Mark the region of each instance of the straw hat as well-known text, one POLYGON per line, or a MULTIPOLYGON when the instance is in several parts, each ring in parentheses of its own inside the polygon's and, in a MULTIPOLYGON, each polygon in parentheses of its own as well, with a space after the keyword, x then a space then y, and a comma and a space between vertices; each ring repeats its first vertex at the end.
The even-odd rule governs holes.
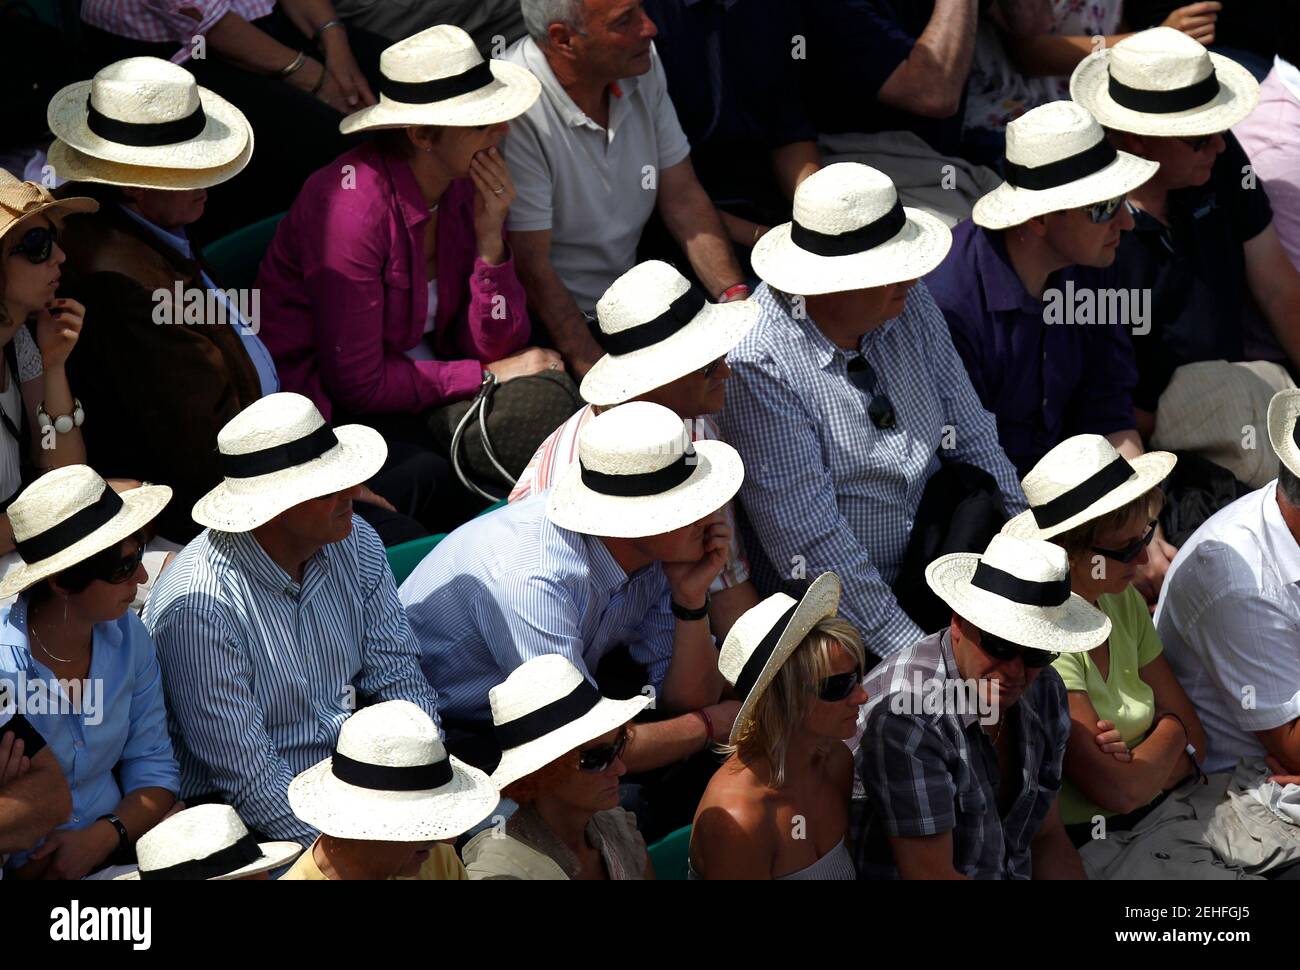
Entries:
POLYGON ((338 125, 342 133, 420 125, 476 126, 498 124, 523 114, 536 100, 541 91, 540 82, 526 68, 498 60, 485 61, 468 33, 456 26, 443 24, 425 29, 383 50, 380 59, 381 80, 378 89, 378 103, 347 116, 338 125))
POLYGON ((0 239, 23 220, 38 214, 45 213, 54 221, 67 214, 96 211, 99 207, 98 201, 84 197, 71 197, 57 200, 44 186, 37 183, 19 180, 6 170, 0 168, 0 239))
POLYGON ((1300 476, 1300 444, 1297 440, 1296 433, 1297 416, 1300 412, 1300 389, 1292 389, 1282 390, 1273 397, 1269 404, 1267 421, 1270 441, 1279 459, 1293 474, 1300 476))
POLYGON ((594 335, 607 353, 586 374, 580 389, 585 400, 599 406, 618 405, 701 369, 726 354, 740 342, 758 320, 759 307, 750 300, 714 305, 671 265, 657 260, 638 264, 618 278, 597 302, 599 328, 594 335))
POLYGON ((1106 615, 1070 590, 1069 560, 1063 548, 1040 539, 1023 539, 1001 534, 994 536, 983 554, 955 553, 939 557, 926 568, 926 583, 955 613, 981 629, 1021 646, 1060 653, 1083 653, 1106 641, 1112 624, 1106 615))
POLYGON ((1100 124, 1081 106, 1071 101, 1056 101, 1036 107, 1007 125, 1005 171, 1007 181, 975 202, 972 218, 977 225, 1001 230, 1051 212, 1073 209, 1116 198, 1138 188, 1154 174, 1160 164, 1113 148, 1100 124))
POLYGON ((902 206, 893 182, 882 172, 857 162, 829 164, 804 180, 794 192, 793 221, 773 228, 761 238, 750 256, 755 272, 771 286, 788 294, 813 295, 877 287, 921 277, 939 265, 951 246, 951 232, 941 220, 919 209, 902 206))
POLYGON ((49 160, 61 179, 176 190, 207 187, 228 180, 247 164, 253 149, 253 131, 244 115, 233 104, 197 84, 191 72, 180 66, 155 57, 133 57, 107 65, 92 80, 77 82, 62 89, 49 101, 47 123, 57 138, 49 152, 49 160))
POLYGON ((680 417, 661 405, 636 400, 597 416, 582 429, 578 442, 579 460, 562 472, 550 492, 545 514, 558 526, 572 531, 599 536, 634 538, 664 534, 691 524, 721 508, 736 494, 743 478, 743 463, 734 448, 718 440, 692 442, 690 432, 680 417))
POLYGON ((377 474, 387 456, 387 446, 381 434, 364 425, 349 425, 331 429, 310 400, 296 393, 280 392, 261 398, 230 420, 218 433, 218 447, 225 480, 196 502, 191 515, 198 524, 226 532, 246 532, 258 527, 296 504, 355 486, 377 474))
POLYGON ((1027 539, 1049 539, 1124 506, 1159 485, 1169 474, 1178 459, 1173 453, 1159 451, 1148 452, 1131 460, 1123 457, 1105 437, 1093 434, 1082 434, 1066 439, 1049 451, 1024 477, 1022 486, 1030 508, 1011 519, 1001 530, 1004 534, 1027 539))
POLYGON ((574 665, 559 654, 547 654, 532 658, 518 667, 502 683, 490 689, 489 696, 496 738, 502 749, 502 757, 491 778, 500 789, 543 767, 582 745, 627 723, 650 703, 650 697, 642 695, 624 700, 605 699, 574 665))
POLYGON ((118 494, 92 469, 85 465, 69 465, 49 471, 24 489, 8 508, 9 522, 23 563, 12 569, 0 583, 0 598, 9 597, 129 538, 155 517, 173 496, 170 486, 146 485, 118 494))
POLYGON ((1163 137, 1203 136, 1223 132, 1249 115, 1259 100, 1259 84, 1247 69, 1225 56, 1207 51, 1198 41, 1173 28, 1160 26, 1137 33, 1109 48, 1096 51, 1077 65, 1070 79, 1071 98, 1089 110, 1104 127, 1145 135, 1163 137))
POLYGON ((840 580, 834 573, 826 572, 817 577, 799 600, 779 592, 768 597, 744 613, 732 626, 720 651, 718 665, 723 676, 744 700, 734 721, 729 740, 734 743, 746 723, 753 717, 754 709, 782 666, 808 634, 819 622, 836 614, 841 590, 840 580))
POLYGON ((296 816, 331 837, 368 841, 425 842, 455 838, 488 816, 499 802, 499 793, 485 773, 447 754, 434 721, 420 707, 408 701, 393 700, 362 708, 346 720, 341 728, 334 754, 295 777, 287 790, 290 805, 296 816))
POLYGON ((229 805, 205 804, 188 808, 164 819, 136 842, 136 853, 139 865, 135 870, 115 877, 116 880, 234 880, 269 871, 289 864, 304 850, 299 843, 288 841, 259 843, 248 831, 235 809, 229 805))

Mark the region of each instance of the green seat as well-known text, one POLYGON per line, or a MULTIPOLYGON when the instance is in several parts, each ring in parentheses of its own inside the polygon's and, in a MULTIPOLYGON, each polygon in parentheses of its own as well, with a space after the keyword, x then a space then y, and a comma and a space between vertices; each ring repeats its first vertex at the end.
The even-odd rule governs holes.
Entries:
POLYGON ((274 235, 277 224, 286 213, 279 213, 230 233, 204 248, 203 254, 212 271, 216 283, 223 288, 243 289, 250 288, 254 285, 260 263, 274 235))
POLYGON ((446 537, 445 533, 412 540, 386 549, 387 558, 396 583, 399 587, 421 561, 440 541, 446 537))
POLYGON ((688 864, 690 840, 692 827, 688 825, 666 835, 654 844, 648 847, 648 852, 657 880, 682 881, 688 879, 688 864))
POLYGON ((507 505, 507 500, 503 499, 485 509, 478 513, 476 517, 484 516, 507 505))

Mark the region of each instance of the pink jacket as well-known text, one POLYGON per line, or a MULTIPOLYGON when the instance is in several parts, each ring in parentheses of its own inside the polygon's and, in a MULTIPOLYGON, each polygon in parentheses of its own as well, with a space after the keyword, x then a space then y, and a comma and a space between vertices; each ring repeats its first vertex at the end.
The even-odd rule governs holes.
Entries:
POLYGON ((495 267, 477 258, 472 216, 475 189, 470 179, 453 180, 440 201, 437 234, 437 308, 432 343, 439 360, 413 361, 404 354, 422 335, 428 307, 423 234, 429 212, 410 166, 367 142, 311 175, 279 227, 260 268, 257 284, 261 291, 261 337, 274 357, 283 388, 310 397, 328 421, 334 408, 351 414, 412 413, 472 395, 481 383, 482 365, 510 355, 525 347, 530 333, 525 296, 510 257, 495 267))

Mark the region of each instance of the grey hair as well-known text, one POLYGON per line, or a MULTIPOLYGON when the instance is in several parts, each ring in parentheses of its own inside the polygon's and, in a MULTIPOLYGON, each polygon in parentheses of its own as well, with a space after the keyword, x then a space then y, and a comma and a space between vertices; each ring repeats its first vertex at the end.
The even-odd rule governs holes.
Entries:
POLYGON ((538 45, 545 46, 549 41, 548 27, 557 22, 573 28, 579 28, 583 20, 583 0, 520 0, 521 12, 528 33, 538 45))
POLYGON ((1278 486, 1284 496, 1292 506, 1300 508, 1300 480, 1283 461, 1279 463, 1278 486))

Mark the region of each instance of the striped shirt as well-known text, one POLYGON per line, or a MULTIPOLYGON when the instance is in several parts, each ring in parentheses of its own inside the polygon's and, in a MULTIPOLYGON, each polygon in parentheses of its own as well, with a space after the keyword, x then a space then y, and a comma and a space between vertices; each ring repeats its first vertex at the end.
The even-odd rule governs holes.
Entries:
POLYGON ((868 397, 848 380, 847 363, 855 354, 834 345, 792 299, 761 284, 752 298, 762 307, 759 322, 727 359, 734 376, 726 383, 726 405, 720 416, 722 435, 738 450, 746 467, 740 498, 758 541, 749 545, 757 585, 764 592, 777 588, 784 577, 836 572, 843 583, 840 612, 860 630, 869 649, 884 658, 918 641, 925 633, 901 610, 892 591, 925 486, 940 464, 939 455, 976 466, 992 474, 1012 515, 1026 507, 1015 470, 998 443, 995 419, 983 409, 952 343, 946 322, 923 282, 910 290, 903 313, 862 337, 858 347, 877 373, 877 392, 887 396, 896 413, 897 427, 879 431, 867 416, 868 397))
POLYGON ((170 60, 179 64, 191 57, 193 38, 205 34, 226 14, 233 13, 250 22, 268 15, 275 8, 275 0, 82 0, 81 19, 87 24, 117 36, 154 43, 176 42, 181 47, 170 60))
MULTIPOLYGON (((588 405, 577 412, 554 432, 540 445, 509 495, 509 501, 514 502, 550 488, 562 472, 578 460, 578 438, 581 431, 596 414, 594 406, 588 405)), ((740 585, 750 578, 749 565, 744 553, 732 503, 728 501, 723 510, 726 523, 732 532, 727 563, 709 588, 714 593, 740 585)), ((720 440, 720 432, 714 419, 707 415, 684 420, 692 435, 692 440, 720 440)))
POLYGON ((546 495, 536 495, 466 523, 437 545, 402 585, 400 594, 421 649, 423 671, 439 692, 441 712, 449 719, 490 721, 489 689, 503 682, 510 672, 533 656, 556 653, 566 657, 593 682, 600 659, 618 645, 627 645, 631 658, 646 667, 649 683, 659 692, 672 657, 676 624, 670 610, 670 588, 659 562, 627 575, 599 538, 559 528, 545 516, 546 495))
POLYGON ((331 755, 343 722, 359 705, 395 699, 413 701, 437 721, 437 696, 420 673, 417 647, 400 603, 381 543, 371 526, 354 516, 352 532, 344 541, 324 547, 305 564, 302 584, 294 582, 249 533, 201 532, 163 573, 146 606, 145 617, 157 643, 169 710, 168 722, 182 773, 182 798, 213 792, 237 809, 247 825, 270 838, 310 843, 318 832, 294 816, 286 796, 292 777, 331 755))

